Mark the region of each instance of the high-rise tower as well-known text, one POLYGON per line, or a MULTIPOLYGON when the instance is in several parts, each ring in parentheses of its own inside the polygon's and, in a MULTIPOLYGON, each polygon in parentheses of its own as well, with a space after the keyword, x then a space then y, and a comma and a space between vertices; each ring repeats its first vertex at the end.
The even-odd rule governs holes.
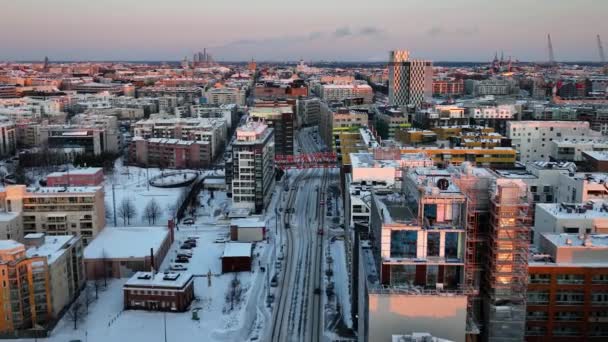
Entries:
POLYGON ((389 60, 389 105, 404 106, 411 105, 418 106, 422 103, 431 99, 432 95, 432 62, 424 60, 409 60, 409 51, 401 50, 390 51, 389 60))

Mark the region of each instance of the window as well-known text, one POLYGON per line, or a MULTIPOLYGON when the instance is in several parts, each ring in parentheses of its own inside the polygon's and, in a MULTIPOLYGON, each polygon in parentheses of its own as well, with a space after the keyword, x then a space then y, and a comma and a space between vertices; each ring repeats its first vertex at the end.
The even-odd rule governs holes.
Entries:
POLYGON ((559 305, 567 305, 580 304, 584 303, 584 293, 580 291, 558 291, 555 296, 556 300, 556 304, 559 305))
POLYGON ((578 327, 568 326, 558 326, 553 329, 553 335, 558 336, 578 336, 580 335, 580 331, 578 327))
POLYGON ((527 320, 530 321, 546 321, 548 318, 548 313, 545 311, 528 311, 527 314, 527 320))
POLYGON ((554 319, 557 321, 579 321, 583 319, 583 313, 578 311, 559 311, 554 313, 554 319))
POLYGON ((392 258, 415 258, 417 255, 417 231, 396 230, 398 231, 391 231, 391 254, 390 254, 392 258))
POLYGON ((546 334, 546 327, 542 326, 527 326, 526 332, 526 336, 545 336, 546 334))
POLYGON ((528 291, 527 295, 528 299, 528 303, 533 305, 538 304, 547 304, 549 301, 549 292, 546 290, 539 290, 537 291, 528 291))
POLYGON ((592 280, 592 284, 608 284, 608 274, 596 274, 598 275, 593 275, 592 280))
POLYGON ((440 248, 440 233, 436 233, 432 232, 434 233, 428 233, 427 238, 427 256, 431 257, 435 256, 439 256, 440 248))
POLYGON ((584 282, 584 275, 576 274, 558 274, 557 277, 557 283, 560 284, 583 284, 584 282))
POLYGON ((532 284, 549 284, 551 280, 551 275, 549 274, 530 274, 529 277, 529 282, 532 284))
POLYGON ((536 193, 537 191, 537 186, 531 186, 530 189, 531 192, 536 193))
POLYGON ((592 304, 607 305, 608 303, 608 292, 596 292, 591 294, 591 298, 592 304))
POLYGON ((565 233, 578 234, 579 230, 579 228, 573 227, 564 227, 564 231, 565 233))
POLYGON ((446 233, 445 236, 445 257, 448 259, 455 259, 459 258, 458 248, 459 234, 460 233, 446 233))

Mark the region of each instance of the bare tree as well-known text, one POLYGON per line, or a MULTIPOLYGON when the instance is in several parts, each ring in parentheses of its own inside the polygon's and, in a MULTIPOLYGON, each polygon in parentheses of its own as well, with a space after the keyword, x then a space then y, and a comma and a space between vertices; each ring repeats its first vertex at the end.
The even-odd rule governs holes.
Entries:
POLYGON ((131 220, 137 215, 137 211, 134 204, 132 199, 128 198, 124 198, 121 202, 119 208, 117 209, 117 213, 121 218, 123 221, 123 225, 129 225, 131 224, 131 220))
POLYGON ((82 321, 83 320, 85 315, 86 315, 85 309, 85 305, 82 304, 81 299, 79 296, 78 299, 74 302, 70 308, 67 313, 69 320, 73 322, 74 324, 74 330, 77 330, 78 326, 78 322, 82 321))
POLYGON ((144 210, 144 218, 147 219, 148 223, 151 224, 155 224, 158 219, 159 219, 161 214, 161 210, 160 206, 156 200, 152 198, 147 204, 144 210))

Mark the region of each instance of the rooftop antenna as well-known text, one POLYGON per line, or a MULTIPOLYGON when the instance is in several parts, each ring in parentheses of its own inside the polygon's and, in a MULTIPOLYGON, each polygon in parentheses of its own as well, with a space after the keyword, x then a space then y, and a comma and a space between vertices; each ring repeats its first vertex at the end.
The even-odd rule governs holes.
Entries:
POLYGON ((600 61, 602 64, 606 63, 606 59, 604 50, 600 35, 598 33, 597 38, 597 42, 600 59, 600 61))
POLYGON ((551 37, 549 33, 547 37, 548 39, 548 44, 549 62, 552 66, 553 65, 556 63, 555 60, 553 47, 551 37))

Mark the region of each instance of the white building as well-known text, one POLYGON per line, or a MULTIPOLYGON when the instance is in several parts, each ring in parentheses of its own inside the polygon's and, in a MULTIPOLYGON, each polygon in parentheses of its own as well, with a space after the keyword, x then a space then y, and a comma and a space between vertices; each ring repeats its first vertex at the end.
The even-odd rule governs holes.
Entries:
POLYGON ((584 160, 582 153, 584 151, 608 151, 608 137, 586 136, 576 136, 572 137, 565 137, 559 140, 555 140, 549 143, 551 147, 551 153, 550 155, 553 159, 563 161, 572 161, 579 162, 584 160))
POLYGON ((364 103, 372 103, 374 94, 373 93, 373 89, 367 84, 356 83, 348 85, 329 84, 321 85, 320 90, 320 95, 323 100, 327 102, 336 101, 341 101, 345 100, 350 99, 362 98, 364 103))
POLYGON ((204 95, 207 101, 207 103, 216 105, 231 104, 235 104, 239 106, 246 106, 246 94, 245 90, 238 88, 214 88, 207 91, 204 95))
POLYGON ((512 119, 516 116, 517 112, 515 105, 498 105, 496 106, 482 106, 469 108, 469 117, 477 119, 512 119))
POLYGON ((608 234, 608 202, 601 200, 596 200, 583 203, 547 203, 537 204, 535 209, 534 234, 534 243, 538 244, 538 236, 543 233, 569 233, 576 234, 595 233, 608 234))
POLYGON ((552 149, 550 142, 563 139, 561 137, 577 136, 586 137, 601 136, 601 132, 595 132, 590 129, 589 122, 571 121, 509 121, 507 124, 507 137, 512 140, 512 145, 518 152, 520 161, 525 163, 533 161, 548 161, 550 157, 552 149))
POLYGON ((226 180, 231 186, 233 203, 234 207, 251 209, 260 214, 266 208, 270 201, 274 184, 274 157, 275 153, 274 130, 262 122, 258 121, 251 121, 237 128, 236 139, 232 145, 232 159, 227 165, 227 175, 232 178, 226 180))

